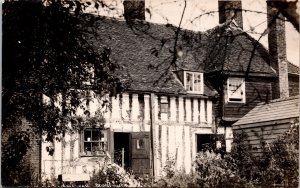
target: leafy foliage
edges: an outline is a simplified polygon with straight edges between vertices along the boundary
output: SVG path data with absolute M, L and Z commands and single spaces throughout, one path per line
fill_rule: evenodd
M 231 157 L 228 154 L 224 157 L 212 151 L 206 150 L 197 154 L 196 159 L 194 163 L 194 168 L 192 173 L 187 174 L 182 170 L 170 170 L 169 165 L 168 165 L 163 169 L 166 170 L 166 175 L 157 181 L 157 186 L 162 187 L 251 187 L 251 184 L 249 184 L 237 174 L 236 165 Z
M 121 91 L 124 88 L 121 82 L 114 74 L 114 70 L 119 67 L 116 63 L 110 61 L 111 49 L 95 49 L 87 39 L 86 35 L 93 36 L 93 31 L 88 31 L 83 27 L 79 27 L 82 23 L 81 15 L 83 6 L 79 1 L 55 1 L 50 0 L 45 2 L 15 1 L 5 1 L 3 4 L 3 29 L 2 100 L 2 129 L 4 133 L 7 130 L 14 129 L 21 125 L 23 119 L 30 121 L 37 132 L 46 135 L 46 141 L 51 141 L 65 135 L 70 129 L 67 124 L 71 119 L 70 117 L 75 114 L 76 108 L 83 108 L 79 101 L 82 99 L 88 104 L 91 97 L 87 90 L 93 90 L 94 97 L 100 98 L 109 94 L 114 94 Z M 8 177 L 18 179 L 15 175 L 14 172 L 21 168 L 20 164 L 29 147 L 29 137 L 25 140 L 19 137 L 12 136 L 8 139 L 16 143 L 3 143 L 4 151 L 3 149 L 2 172 L 6 175 L 2 178 L 3 182 L 7 180 L 9 185 L 14 185 L 14 181 L 10 181 Z M 47 96 L 50 100 L 48 105 L 43 104 L 43 96 Z M 103 104 L 108 105 L 109 101 L 104 101 Z M 8 162 L 5 160 L 13 160 L 14 163 Z M 21 150 L 16 151 L 16 147 Z M 13 155 L 13 159 L 9 157 Z
M 2 172 L 10 172 L 8 173 L 2 173 L 3 186 L 4 185 L 9 185 L 13 184 L 17 186 L 23 185 L 27 185 L 31 182 L 32 178 L 30 174 L 30 171 L 28 166 L 25 162 L 24 158 L 29 148 L 29 144 L 30 142 L 28 133 L 24 132 L 25 131 L 21 131 L 11 135 L 7 140 L 8 144 L 3 145 L 2 150 L 2 155 L 1 159 L 2 165 Z
M 298 151 L 299 143 L 299 124 L 298 120 L 292 122 L 289 130 L 284 134 L 275 140 L 271 143 L 267 144 L 261 138 L 261 144 L 262 151 L 260 155 L 254 155 L 251 151 L 251 147 L 247 141 L 247 134 L 243 133 L 236 133 L 234 136 L 234 143 L 231 155 L 235 162 L 238 168 L 237 171 L 241 177 L 246 178 L 248 182 L 252 182 L 259 186 L 266 187 L 275 184 L 280 184 L 286 187 L 298 187 L 298 163 L 299 149 Z
M 102 165 L 98 171 L 94 171 L 91 179 L 89 183 L 89 186 L 96 187 L 139 187 L 140 183 L 136 180 L 135 180 L 133 175 L 131 175 L 122 168 L 115 164 L 107 163 L 103 165 Z
M 247 134 L 243 132 L 235 132 L 233 145 L 231 153 L 224 154 L 215 152 L 213 149 L 208 149 L 197 154 L 194 164 L 194 171 L 188 175 L 185 172 L 174 168 L 174 161 L 171 159 L 167 162 L 164 168 L 165 175 L 158 180 L 154 185 L 161 187 L 269 187 L 276 184 L 285 187 L 298 187 L 298 169 L 299 125 L 298 120 L 292 122 L 289 130 L 279 138 L 274 140 L 272 143 L 266 144 L 261 138 L 261 146 L 262 150 L 261 155 L 256 155 L 252 153 L 252 149 L 249 143 Z
M 76 108 L 80 107 L 79 98 L 88 98 L 86 91 L 88 89 L 96 90 L 100 97 L 111 92 L 113 87 L 121 90 L 121 83 L 112 73 L 117 68 L 116 64 L 111 62 L 109 58 L 110 53 L 110 49 L 104 49 L 100 55 L 87 40 L 85 36 L 87 31 L 78 27 L 81 22 L 78 16 L 71 11 L 75 5 L 73 4 L 65 4 L 59 1 L 48 1 L 49 5 L 45 6 L 40 3 L 18 2 L 4 2 L 3 7 L 3 98 L 3 125 L 6 127 L 16 125 L 19 119 L 24 117 L 34 122 L 49 135 L 50 140 L 56 134 L 64 133 L 64 127 L 55 127 L 56 122 L 61 120 L 68 115 L 74 113 Z M 41 100 L 42 94 L 47 96 L 51 99 L 51 104 L 44 108 Z M 57 99 L 59 94 L 62 94 L 62 109 L 56 108 L 53 104 Z M 94 73 L 96 67 L 97 78 Z

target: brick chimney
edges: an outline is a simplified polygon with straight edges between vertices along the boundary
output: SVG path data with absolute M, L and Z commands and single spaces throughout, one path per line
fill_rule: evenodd
M 127 21 L 132 21 L 136 19 L 141 20 L 145 20 L 145 0 L 124 0 L 123 4 L 124 6 L 124 17 L 126 20 Z
M 226 22 L 226 21 L 234 19 L 238 26 L 243 29 L 243 25 L 242 10 L 242 4 L 241 0 L 218 0 L 219 16 L 219 22 L 220 24 Z
M 271 57 L 270 62 L 271 66 L 276 72 L 278 76 L 274 84 L 273 89 L 273 99 L 280 98 L 284 98 L 289 97 L 289 93 L 288 72 L 288 64 L 286 54 L 286 50 L 285 27 L 285 19 L 282 15 L 274 5 L 274 1 L 267 0 L 267 9 L 268 31 L 269 29 L 268 38 L 269 52 Z

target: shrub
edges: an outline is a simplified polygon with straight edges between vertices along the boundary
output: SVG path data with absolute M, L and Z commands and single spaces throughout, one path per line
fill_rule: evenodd
M 135 180 L 133 175 L 132 175 L 127 172 L 122 168 L 116 164 L 115 164 L 108 163 L 102 166 L 101 166 L 99 170 L 93 172 L 93 174 L 89 183 L 89 186 L 94 187 L 139 187 L 140 185 L 139 181 Z
M 2 185 L 7 186 L 31 185 L 33 179 L 31 171 L 27 160 L 25 156 L 30 147 L 30 142 L 29 135 L 23 131 L 19 131 L 9 136 L 7 141 L 2 143 L 2 149 L 1 168 L 2 172 L 1 176 L 2 180 Z
M 198 153 L 194 164 L 195 168 L 196 180 L 196 185 L 202 187 L 252 187 L 252 185 L 247 183 L 244 179 L 241 178 L 237 172 L 237 168 L 235 162 L 230 155 L 226 155 L 223 157 L 219 154 L 212 152 L 207 151 Z
M 262 137 L 260 137 L 261 142 L 260 142 L 262 150 L 261 154 L 254 156 L 251 152 L 251 147 L 248 141 L 247 134 L 243 133 L 235 133 L 232 151 L 230 154 L 234 160 L 237 167 L 237 173 L 241 177 L 246 178 L 248 182 L 253 182 L 257 186 L 264 187 L 268 187 L 275 184 L 280 184 L 285 187 L 298 187 L 298 159 L 299 149 L 298 151 L 299 143 L 299 125 L 298 120 L 291 123 L 290 129 L 284 134 L 270 143 L 266 143 Z
M 270 146 L 268 155 L 270 159 L 270 164 L 266 170 L 268 174 L 270 174 L 274 181 L 278 180 L 279 181 L 281 180 L 284 185 L 288 187 L 298 187 L 298 171 L 299 143 L 299 122 L 294 120 L 291 124 L 290 129 L 284 134 L 273 142 Z M 270 182 L 266 182 L 267 185 Z
M 164 176 L 159 179 L 155 182 L 153 186 L 156 187 L 197 187 L 196 181 L 196 177 L 192 174 L 187 174 L 183 171 L 182 170 L 178 171 L 175 171 L 175 172 L 172 177 L 170 177 Z
M 170 158 L 169 160 L 164 168 L 164 176 L 157 181 L 154 186 L 163 187 L 252 187 L 252 185 L 248 183 L 243 179 L 236 173 L 237 169 L 234 161 L 229 155 L 221 156 L 221 154 L 216 154 L 215 152 L 206 150 L 208 151 L 198 153 L 196 159 L 194 163 L 194 168 L 191 174 L 187 174 L 182 170 L 175 170 L 172 160 Z

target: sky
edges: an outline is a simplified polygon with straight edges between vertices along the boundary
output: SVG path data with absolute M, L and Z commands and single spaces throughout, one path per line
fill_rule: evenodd
M 204 31 L 212 28 L 218 25 L 218 0 L 186 0 L 186 6 L 181 27 L 187 29 L 198 31 Z M 164 24 L 169 23 L 178 26 L 184 9 L 184 0 L 145 0 L 145 8 L 151 11 L 146 11 L 146 21 Z M 247 12 L 243 11 L 243 29 L 256 39 L 258 39 L 267 27 L 266 0 L 242 0 L 242 8 Z M 299 66 L 300 37 L 299 34 L 290 22 L 286 22 L 286 32 L 287 54 L 287 59 L 294 64 Z M 123 7 L 122 0 L 104 0 L 108 6 L 116 8 L 113 10 L 107 8 L 98 12 L 102 15 L 106 15 L 120 19 L 123 19 Z M 259 41 L 267 48 L 268 37 L 265 34 Z M 259 12 L 261 13 L 252 12 L 254 11 Z

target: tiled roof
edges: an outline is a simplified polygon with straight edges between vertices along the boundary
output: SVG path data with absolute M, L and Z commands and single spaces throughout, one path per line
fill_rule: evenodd
M 186 92 L 182 84 L 172 71 L 177 70 L 189 70 L 203 72 L 211 72 L 223 70 L 234 71 L 246 71 L 250 55 L 254 45 L 255 40 L 239 29 L 233 27 L 229 24 L 223 24 L 207 32 L 197 32 L 186 30 L 181 30 L 178 37 L 177 46 L 182 48 L 183 56 L 178 58 L 175 65 L 170 66 L 173 58 L 173 51 L 175 40 L 175 35 L 177 28 L 171 25 L 156 24 L 143 21 L 135 21 L 133 25 L 129 25 L 125 21 L 96 17 L 88 15 L 89 18 L 97 19 L 96 23 L 90 29 L 96 29 L 97 33 L 99 34 L 97 38 L 93 37 L 91 39 L 94 46 L 100 50 L 104 47 L 112 49 L 111 59 L 121 65 L 121 69 L 116 73 L 123 79 L 129 79 L 132 81 L 130 90 L 146 91 L 153 92 L 180 93 L 185 94 Z M 268 52 L 259 44 L 256 49 L 254 55 L 250 68 L 250 72 L 257 72 L 262 73 L 275 74 L 268 64 Z M 204 94 L 209 96 L 217 94 L 215 90 L 206 85 Z
M 299 67 L 289 62 L 288 63 L 288 72 L 294 74 L 298 74 L 299 76 Z
M 243 117 L 234 124 L 233 123 L 233 127 L 241 127 L 244 125 L 246 125 L 258 123 L 271 121 L 280 120 L 299 117 L 299 96 L 293 96 L 295 97 L 291 97 L 283 99 L 279 99 L 273 100 L 268 103 L 261 103 L 249 112 Z
M 275 74 L 275 73 L 270 66 L 270 60 L 268 52 L 264 47 L 248 34 L 239 28 L 233 22 L 229 22 L 220 25 L 208 31 L 209 33 L 209 41 L 207 42 L 208 48 L 207 46 L 208 51 L 206 55 L 207 59 L 205 69 L 208 72 L 220 71 L 241 72 L 246 72 L 247 70 L 251 73 L 262 73 Z
M 187 94 L 181 82 L 172 71 L 184 69 L 203 72 L 202 64 L 196 59 L 200 57 L 201 53 L 197 53 L 191 40 L 183 40 L 183 37 L 188 37 L 192 35 L 194 41 L 197 40 L 196 37 L 201 37 L 202 34 L 184 30 L 181 33 L 178 41 L 178 45 L 185 46 L 183 50 L 184 54 L 182 58 L 179 58 L 176 64 L 178 66 L 170 66 L 173 56 L 172 50 L 174 46 L 175 30 L 176 28 L 172 26 L 146 23 L 147 22 L 138 21 L 131 27 L 124 21 L 103 18 L 98 20 L 94 26 L 97 30 L 99 37 L 97 40 L 93 39 L 92 44 L 100 50 L 104 47 L 107 47 L 111 49 L 111 60 L 118 63 L 121 67 L 117 72 L 120 78 L 130 80 L 131 82 L 130 90 L 149 92 L 157 92 L 179 94 Z M 205 84 L 204 95 L 211 96 L 217 93 L 210 87 Z

